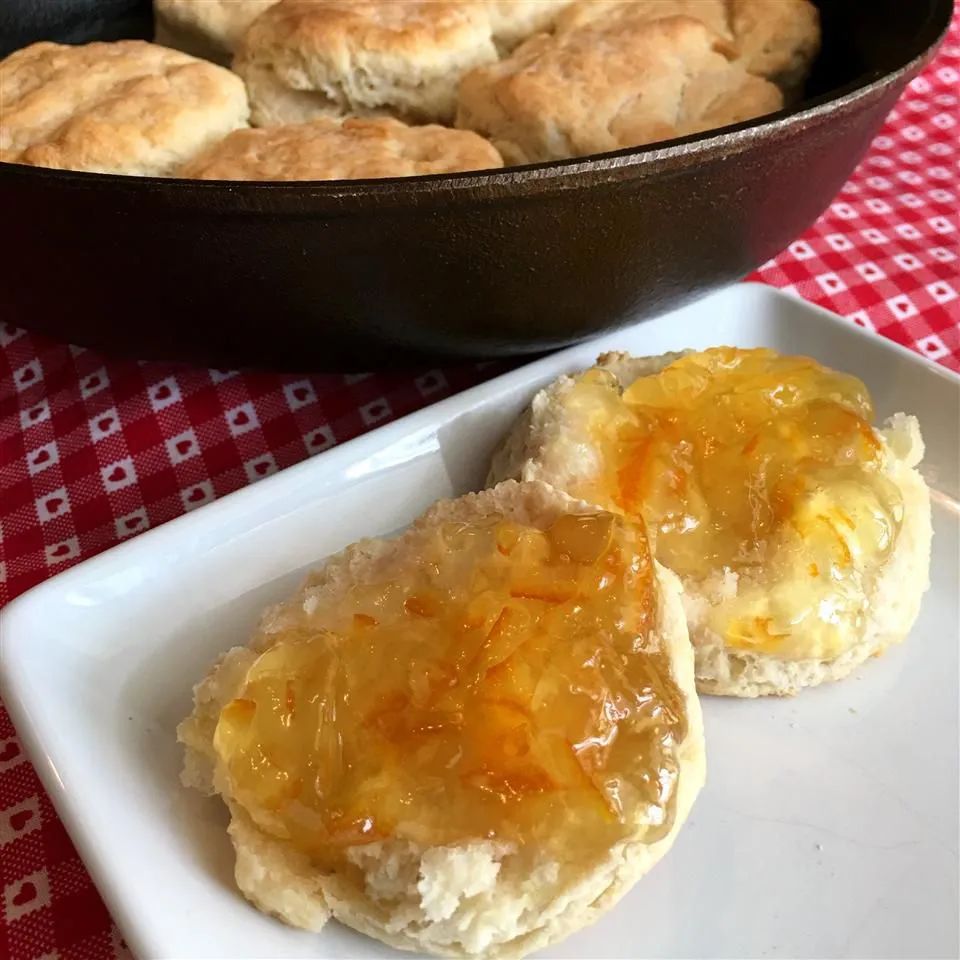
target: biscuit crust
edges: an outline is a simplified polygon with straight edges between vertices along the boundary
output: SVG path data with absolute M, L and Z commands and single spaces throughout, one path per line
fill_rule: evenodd
M 650 21 L 632 3 L 614 7 L 602 18 L 552 36 L 538 33 L 501 62 L 475 69 L 464 77 L 460 89 L 456 126 L 475 130 L 493 141 L 508 162 L 523 163 L 547 161 L 604 152 L 675 138 L 738 122 L 781 109 L 782 93 L 766 80 L 752 75 L 730 59 L 729 44 L 697 18 L 676 16 Z
M 819 12 L 809 0 L 640 0 L 580 0 L 561 14 L 556 22 L 558 31 L 573 29 L 612 16 L 617 7 L 632 6 L 634 16 L 652 20 L 679 15 L 692 17 L 701 21 L 730 43 L 734 58 L 749 72 L 777 83 L 786 92 L 798 92 L 819 49 L 820 43 Z
M 236 180 L 331 180 L 394 177 L 449 173 L 500 167 L 503 161 L 492 145 L 472 132 L 455 130 L 435 125 L 411 127 L 391 118 L 336 118 L 324 117 L 302 124 L 236 131 L 179 169 L 178 175 L 186 178 Z
M 239 47 L 233 67 L 247 82 L 255 126 L 305 121 L 319 115 L 356 115 L 387 114 L 420 122 L 451 121 L 455 108 L 457 83 L 465 71 L 497 58 L 487 11 L 479 4 L 421 0 L 397 2 L 358 3 L 347 0 L 282 0 L 253 22 Z
M 3 92 L 0 116 L 0 160 L 65 169 L 136 175 L 166 176 L 205 147 L 246 124 L 249 106 L 241 79 L 225 69 L 169 49 L 139 40 L 71 46 L 42 42 L 17 51 L 0 63 L 0 88 Z
M 557 31 L 563 32 L 615 17 L 620 8 L 632 8 L 630 16 L 639 20 L 654 21 L 676 16 L 684 16 L 699 20 L 704 23 L 716 34 L 729 41 L 733 40 L 729 8 L 730 0 L 641 0 L 635 3 L 630 0 L 579 0 L 558 16 L 556 26 Z
M 820 48 L 820 26 L 818 9 L 808 0 L 730 0 L 729 17 L 739 56 L 748 71 L 776 82 L 791 98 L 798 93 Z

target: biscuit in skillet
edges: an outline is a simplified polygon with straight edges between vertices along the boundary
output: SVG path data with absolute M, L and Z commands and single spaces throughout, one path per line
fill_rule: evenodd
M 153 0 L 156 25 L 155 42 L 220 63 L 227 63 L 243 35 L 255 19 L 279 0 Z
M 497 58 L 488 14 L 481 4 L 420 0 L 362 3 L 345 0 L 282 0 L 257 19 L 243 37 L 232 66 L 247 82 L 254 126 L 302 122 L 320 115 L 392 115 L 417 122 L 450 121 L 455 111 L 457 85 L 464 72 Z
M 615 8 L 629 6 L 635 16 L 653 20 L 678 15 L 690 16 L 700 20 L 729 42 L 735 59 L 749 72 L 770 79 L 792 96 L 799 92 L 820 46 L 819 12 L 809 0 L 581 0 L 559 14 L 556 25 L 558 31 L 573 29 L 612 16 Z
M 535 33 L 549 31 L 558 17 L 571 5 L 572 0 L 479 0 L 486 8 L 490 19 L 493 38 L 500 52 L 508 52 Z
M 783 96 L 774 85 L 750 74 L 728 59 L 729 45 L 699 20 L 678 15 L 650 22 L 629 4 L 615 8 L 601 19 L 555 35 L 537 34 L 500 62 L 477 68 L 466 75 L 460 85 L 456 126 L 474 130 L 492 141 L 508 163 L 540 162 L 611 151 L 687 135 L 746 120 L 781 108 Z
M 236 131 L 184 165 L 177 175 L 188 178 L 235 180 L 334 180 L 410 176 L 457 172 L 500 167 L 503 161 L 491 144 L 472 132 L 454 130 L 436 125 L 410 126 L 391 118 L 344 118 L 322 117 L 306 123 Z
M 556 30 L 562 32 L 595 23 L 599 23 L 613 15 L 618 8 L 630 7 L 632 17 L 653 21 L 675 16 L 684 16 L 699 20 L 720 36 L 729 41 L 733 40 L 729 11 L 729 0 L 579 0 L 565 9 L 556 19 Z
M 820 25 L 818 9 L 808 0 L 730 0 L 729 12 L 731 27 L 740 59 L 750 72 L 776 82 L 791 99 L 799 93 L 820 48 Z
M 0 160 L 39 166 L 117 174 L 167 176 L 192 156 L 235 129 L 246 126 L 248 107 L 243 82 L 228 70 L 163 47 L 139 40 L 70 46 L 41 42 L 17 51 L 0 62 Z

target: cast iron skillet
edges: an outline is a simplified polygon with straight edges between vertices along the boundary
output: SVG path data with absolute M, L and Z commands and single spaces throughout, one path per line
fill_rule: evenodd
M 583 159 L 483 173 L 394 180 L 317 183 L 197 182 L 73 173 L 0 163 L 0 207 L 9 244 L 5 267 L 7 319 L 53 336 L 142 358 L 321 369 L 386 366 L 439 356 L 490 356 L 544 351 L 666 310 L 739 278 L 775 254 L 817 217 L 852 171 L 905 85 L 927 61 L 949 24 L 953 0 L 821 0 L 824 47 L 802 104 L 782 113 L 710 134 Z M 0 37 L 6 51 L 43 37 L 71 41 L 149 35 L 149 4 L 123 0 L 3 1 Z

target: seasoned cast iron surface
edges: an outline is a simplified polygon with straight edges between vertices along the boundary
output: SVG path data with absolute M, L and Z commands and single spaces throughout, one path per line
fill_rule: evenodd
M 18 238 L 7 264 L 10 319 L 57 337 L 145 358 L 322 369 L 385 367 L 433 357 L 502 355 L 543 351 L 665 310 L 737 279 L 768 259 L 811 223 L 848 177 L 897 97 L 949 23 L 951 0 L 840 0 L 821 3 L 825 44 L 802 103 L 780 114 L 714 134 L 593 158 L 495 172 L 401 180 L 306 184 L 209 183 L 91 175 L 0 164 L 0 199 L 9 233 Z M 5 0 L 0 9 L 0 37 L 6 50 L 42 37 L 71 41 L 149 33 L 149 3 L 91 0 Z

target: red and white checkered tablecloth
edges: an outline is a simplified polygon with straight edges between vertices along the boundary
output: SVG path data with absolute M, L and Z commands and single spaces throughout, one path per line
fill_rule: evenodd
M 46 578 L 110 546 L 383 423 L 495 375 L 505 364 L 472 365 L 403 374 L 295 376 L 208 370 L 112 360 L 92 351 L 53 342 L 7 324 L 0 324 L 0 605 Z M 960 173 L 960 11 L 935 63 L 909 87 L 859 169 L 819 221 L 754 276 L 848 317 L 853 323 L 912 347 L 925 356 L 960 372 L 960 250 L 957 218 Z M 93 960 L 127 955 L 127 950 L 21 748 L 8 717 L 0 705 L 0 957 Z

